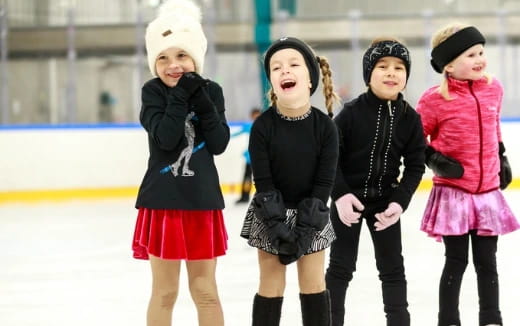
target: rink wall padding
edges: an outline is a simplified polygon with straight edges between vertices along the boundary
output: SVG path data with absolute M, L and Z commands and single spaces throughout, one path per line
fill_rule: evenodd
M 0 203 L 42 201 L 58 201 L 76 199 L 132 198 L 136 196 L 138 186 L 145 171 L 148 155 L 147 134 L 138 124 L 97 124 L 95 125 L 67 125 L 51 126 L 41 125 L 0 127 Z M 239 134 L 232 138 L 225 152 L 215 158 L 223 191 L 226 194 L 238 194 L 245 164 L 243 153 L 247 149 L 248 134 Z M 516 146 L 520 133 L 520 119 L 509 119 L 502 122 L 503 139 L 507 149 L 506 153 L 512 166 L 514 181 L 508 189 L 520 189 L 520 147 Z M 431 172 L 427 171 L 418 191 L 428 191 L 431 187 Z M 243 125 L 242 121 L 230 123 L 232 134 L 238 134 Z

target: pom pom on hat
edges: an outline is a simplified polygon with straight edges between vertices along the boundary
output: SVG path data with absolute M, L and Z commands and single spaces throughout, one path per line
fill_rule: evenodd
M 150 71 L 153 76 L 158 76 L 154 66 L 159 53 L 169 48 L 174 47 L 184 50 L 194 60 L 195 66 L 195 71 L 200 74 L 203 72 L 204 58 L 207 48 L 207 40 L 202 29 L 201 22 L 201 10 L 193 1 L 187 0 L 169 0 L 160 6 L 158 17 L 149 23 L 146 30 L 145 39 L 148 63 Z

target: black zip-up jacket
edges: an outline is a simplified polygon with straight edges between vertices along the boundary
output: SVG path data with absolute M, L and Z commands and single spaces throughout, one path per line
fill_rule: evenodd
M 214 163 L 214 156 L 223 153 L 231 137 L 225 116 L 224 98 L 221 87 L 216 82 L 210 82 L 205 89 L 213 104 L 214 109 L 202 114 L 194 114 L 194 108 L 183 89 L 179 87 L 169 88 L 158 77 L 145 83 L 142 89 L 142 107 L 140 115 L 140 122 L 148 134 L 149 154 L 148 167 L 140 187 L 136 203 L 136 207 L 159 209 L 208 210 L 225 208 L 216 167 Z M 173 163 L 178 163 L 175 176 Z
M 420 182 L 425 170 L 425 141 L 420 116 L 403 98 L 401 93 L 396 101 L 388 101 L 377 98 L 372 91 L 368 90 L 357 98 L 345 104 L 342 110 L 334 119 L 340 136 L 340 147 L 338 165 L 335 183 L 331 196 L 334 201 L 348 193 L 352 193 L 364 204 L 386 205 L 391 202 L 398 202 L 405 211 Z M 401 175 L 401 161 L 404 167 Z

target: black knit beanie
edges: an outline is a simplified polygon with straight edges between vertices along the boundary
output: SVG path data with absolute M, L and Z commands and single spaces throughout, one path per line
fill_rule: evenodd
M 456 58 L 462 53 L 471 47 L 477 44 L 485 44 L 485 38 L 475 27 L 471 26 L 462 29 L 453 34 L 434 48 L 431 52 L 431 60 L 430 62 L 434 70 L 439 73 L 442 73 L 444 67 Z
M 385 40 L 376 43 L 370 46 L 366 51 L 363 57 L 363 75 L 365 83 L 368 87 L 370 80 L 371 74 L 378 60 L 384 57 L 394 57 L 398 58 L 402 60 L 405 66 L 406 70 L 406 75 L 407 81 L 410 74 L 411 60 L 408 49 L 402 44 L 396 41 L 390 40 Z
M 317 88 L 319 82 L 320 70 L 318 58 L 314 54 L 310 47 L 302 41 L 296 38 L 292 37 L 282 37 L 274 42 L 268 49 L 265 54 L 264 59 L 264 68 L 268 79 L 270 79 L 270 68 L 269 66 L 272 55 L 276 52 L 283 49 L 289 48 L 294 49 L 301 53 L 305 61 L 307 67 L 309 71 L 312 86 L 311 84 L 310 94 L 312 95 Z

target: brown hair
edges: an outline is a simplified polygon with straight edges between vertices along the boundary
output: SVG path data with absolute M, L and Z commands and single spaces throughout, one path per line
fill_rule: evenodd
M 370 47 L 378 43 L 385 41 L 391 41 L 399 43 L 403 45 L 405 45 L 405 43 L 401 40 L 395 37 L 389 36 L 381 36 L 374 38 L 371 42 Z

